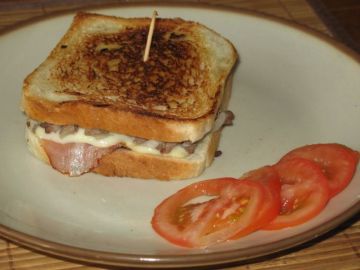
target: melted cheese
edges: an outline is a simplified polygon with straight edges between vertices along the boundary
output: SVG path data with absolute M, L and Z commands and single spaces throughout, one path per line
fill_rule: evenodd
M 161 155 L 177 158 L 184 158 L 190 155 L 179 143 L 168 153 L 161 154 L 157 147 L 161 142 L 154 140 L 147 140 L 143 143 L 136 143 L 136 138 L 134 137 L 116 133 L 109 133 L 99 136 L 94 136 L 85 134 L 85 129 L 79 128 L 75 133 L 64 136 L 60 136 L 60 130 L 54 132 L 46 133 L 44 128 L 39 125 L 39 123 L 33 120 L 29 120 L 30 124 L 28 128 L 32 130 L 35 135 L 39 138 L 53 141 L 61 144 L 72 143 L 84 143 L 93 145 L 97 147 L 109 147 L 120 143 L 135 152 L 146 154 Z M 214 124 L 213 128 L 209 133 L 219 130 L 223 126 L 226 119 L 226 112 L 221 112 L 218 116 Z
M 84 143 L 93 145 L 97 147 L 109 147 L 117 144 L 121 144 L 132 150 L 140 153 L 158 155 L 163 155 L 178 158 L 183 158 L 189 155 L 189 154 L 182 146 L 178 145 L 173 148 L 169 153 L 161 154 L 159 150 L 155 148 L 162 142 L 152 140 L 148 140 L 141 144 L 135 143 L 136 138 L 134 137 L 116 133 L 108 133 L 103 136 L 98 136 L 98 137 L 85 134 L 85 129 L 79 128 L 75 133 L 67 135 L 62 137 L 59 131 L 56 132 L 46 133 L 44 128 L 39 125 L 34 121 L 30 121 L 30 127 L 36 136 L 42 139 L 50 140 L 59 143 L 63 144 L 70 143 Z

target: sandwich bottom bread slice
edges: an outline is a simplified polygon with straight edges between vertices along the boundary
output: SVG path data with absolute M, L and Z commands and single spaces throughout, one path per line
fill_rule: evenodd
M 107 176 L 125 176 L 147 179 L 157 179 L 161 180 L 180 179 L 185 179 L 195 177 L 202 173 L 204 169 L 212 163 L 217 149 L 220 137 L 221 129 L 208 134 L 200 141 L 194 145 L 190 144 L 184 146 L 173 144 L 169 146 L 159 146 L 167 149 L 163 149 L 167 153 L 159 154 L 154 154 L 159 145 L 154 146 L 154 141 L 144 141 L 137 138 L 132 138 L 136 145 L 127 143 L 139 151 L 134 151 L 128 147 L 124 141 L 108 147 L 97 147 L 93 145 L 82 143 L 57 143 L 55 138 L 64 130 L 68 129 L 67 134 L 63 137 L 75 137 L 77 133 L 84 133 L 82 129 L 72 130 L 73 133 L 69 133 L 70 126 L 61 127 L 28 120 L 25 135 L 28 148 L 33 155 L 63 173 L 73 176 L 81 174 L 90 171 Z M 91 137 L 100 142 L 112 136 L 107 134 L 100 135 L 98 130 L 97 134 L 78 136 L 83 139 L 84 136 Z M 51 130 L 49 126 L 56 129 Z M 184 149 L 188 146 L 188 150 Z

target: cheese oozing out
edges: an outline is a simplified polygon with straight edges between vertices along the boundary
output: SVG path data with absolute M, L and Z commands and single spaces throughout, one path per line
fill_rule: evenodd
M 175 146 L 167 153 L 161 153 L 157 146 L 162 142 L 154 140 L 147 140 L 142 143 L 136 143 L 137 138 L 117 133 L 106 133 L 100 136 L 87 135 L 84 128 L 79 128 L 74 132 L 63 137 L 60 133 L 60 129 L 52 132 L 46 132 L 45 128 L 40 125 L 40 123 L 30 119 L 28 127 L 38 138 L 43 139 L 50 140 L 54 142 L 63 144 L 70 143 L 83 143 L 90 144 L 97 147 L 102 147 L 106 148 L 117 144 L 121 144 L 130 150 L 145 154 L 162 155 L 178 158 L 183 158 L 189 155 L 189 154 L 180 144 Z
M 120 144 L 129 149 L 136 152 L 146 154 L 160 155 L 178 158 L 186 158 L 192 154 L 190 151 L 190 154 L 180 142 L 174 146 L 168 151 L 164 152 L 160 151 L 161 147 L 159 147 L 163 142 L 152 140 L 139 140 L 139 138 L 117 133 L 105 132 L 105 130 L 102 134 L 92 135 L 84 128 L 78 127 L 68 134 L 63 134 L 61 131 L 64 126 L 50 125 L 54 127 L 58 127 L 49 132 L 41 123 L 29 118 L 27 127 L 36 137 L 62 144 L 71 143 L 84 143 L 103 148 L 109 147 Z M 212 129 L 204 138 L 194 145 L 197 149 L 202 148 L 209 138 L 208 135 L 222 128 L 226 123 L 229 113 L 227 112 L 222 112 L 218 114 Z

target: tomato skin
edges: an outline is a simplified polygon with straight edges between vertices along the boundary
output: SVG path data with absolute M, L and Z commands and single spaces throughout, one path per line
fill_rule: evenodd
M 239 179 L 245 179 L 251 181 L 255 181 L 260 183 L 264 186 L 265 190 L 265 196 L 264 203 L 259 211 L 253 226 L 246 229 L 235 235 L 232 239 L 237 239 L 246 235 L 252 232 L 262 228 L 267 225 L 278 216 L 280 212 L 281 202 L 280 196 L 281 186 L 279 175 L 273 166 L 265 166 L 258 169 L 248 172 Z
M 194 198 L 202 195 L 213 196 L 220 194 L 220 190 L 226 186 L 231 185 L 235 183 L 236 179 L 232 178 L 220 178 L 216 179 L 207 180 L 195 183 L 182 189 L 178 191 L 174 194 L 164 200 L 155 208 L 153 217 L 151 223 L 154 230 L 161 236 L 170 242 L 177 245 L 185 247 L 192 247 L 194 246 L 191 241 L 182 236 L 175 226 L 168 224 L 166 229 L 162 223 L 171 223 L 165 219 L 169 218 L 174 213 L 179 206 L 184 204 Z
M 328 178 L 330 190 L 330 197 L 334 196 L 346 188 L 355 173 L 358 161 L 359 161 L 359 153 L 343 145 L 332 143 L 330 144 L 316 144 L 308 145 L 294 149 L 284 156 L 281 160 L 287 160 L 298 157 L 313 161 L 320 165 L 326 177 Z
M 227 240 L 240 231 L 248 228 L 252 226 L 258 211 L 263 203 L 265 191 L 261 184 L 250 181 L 231 178 L 215 179 L 202 181 L 188 186 L 180 190 L 166 199 L 156 207 L 152 220 L 152 225 L 154 230 L 165 239 L 174 244 L 185 247 L 199 247 L 203 248 Z M 215 198 L 201 203 L 192 203 L 194 199 L 203 196 L 216 196 Z
M 192 247 L 203 248 L 224 241 L 237 239 L 258 230 L 276 230 L 299 225 L 308 221 L 320 213 L 325 207 L 330 199 L 344 189 L 349 183 L 355 173 L 360 153 L 340 144 L 315 144 L 296 148 L 282 157 L 278 163 L 272 166 L 265 166 L 247 173 L 239 179 L 231 178 L 221 178 L 202 181 L 190 185 L 180 190 L 161 202 L 156 208 L 151 222 L 154 230 L 161 236 L 173 244 L 185 247 Z M 213 197 L 206 201 L 195 200 L 202 196 Z
M 330 198 L 329 196 L 330 192 L 327 178 L 323 175 L 321 167 L 314 162 L 301 158 L 294 158 L 287 160 L 283 160 L 274 166 L 279 174 L 282 186 L 281 189 L 281 208 L 280 215 L 262 229 L 269 230 L 275 230 L 298 225 L 303 223 L 311 219 L 320 213 L 324 208 Z

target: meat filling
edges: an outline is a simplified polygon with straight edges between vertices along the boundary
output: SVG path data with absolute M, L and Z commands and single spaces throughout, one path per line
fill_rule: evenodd
M 189 155 L 195 152 L 198 142 L 193 143 L 189 141 L 178 143 L 156 141 L 122 135 L 115 135 L 104 130 L 98 129 L 81 129 L 76 125 L 55 125 L 43 122 L 43 123 L 28 120 L 26 124 L 29 129 L 32 133 L 42 132 L 41 142 L 52 166 L 60 172 L 72 176 L 77 176 L 90 171 L 94 168 L 98 166 L 100 160 L 103 156 L 121 148 L 133 150 L 129 145 L 136 149 L 136 146 L 142 145 L 146 145 L 154 151 L 155 148 L 158 153 L 165 155 L 171 153 L 174 149 L 179 147 Z M 94 137 L 91 141 L 106 139 L 110 136 L 121 137 L 124 141 L 118 140 L 114 141 L 106 146 L 102 147 L 83 142 L 82 140 L 75 142 L 71 139 L 66 141 L 69 135 L 79 136 L 78 132 L 84 138 Z M 218 126 L 213 132 L 225 125 L 231 125 L 234 118 L 234 114 L 228 111 L 221 115 L 221 123 L 217 122 L 214 126 Z M 59 141 L 51 141 L 54 137 L 59 138 Z M 43 129 L 38 130 L 39 127 Z
M 131 139 L 131 144 L 138 146 L 142 146 L 149 145 L 155 149 L 161 154 L 165 154 L 166 155 L 172 152 L 174 149 L 179 147 L 185 151 L 187 155 L 193 154 L 199 142 L 194 142 L 186 141 L 178 143 L 168 142 L 154 141 L 136 137 L 127 137 Z M 36 128 L 40 126 L 40 127 L 44 129 L 46 134 L 58 133 L 61 139 L 65 139 L 67 136 L 76 134 L 79 130 L 79 127 L 76 125 L 56 125 L 44 122 L 40 123 L 32 121 L 32 124 L 28 121 L 27 125 L 31 127 L 32 131 L 35 133 Z M 97 140 L 107 139 L 106 138 L 112 134 L 102 129 L 93 129 L 84 129 L 84 135 L 93 137 Z M 232 124 L 234 118 L 234 114 L 230 111 L 226 111 L 221 113 L 221 122 L 215 124 L 215 129 L 218 129 L 224 126 Z

